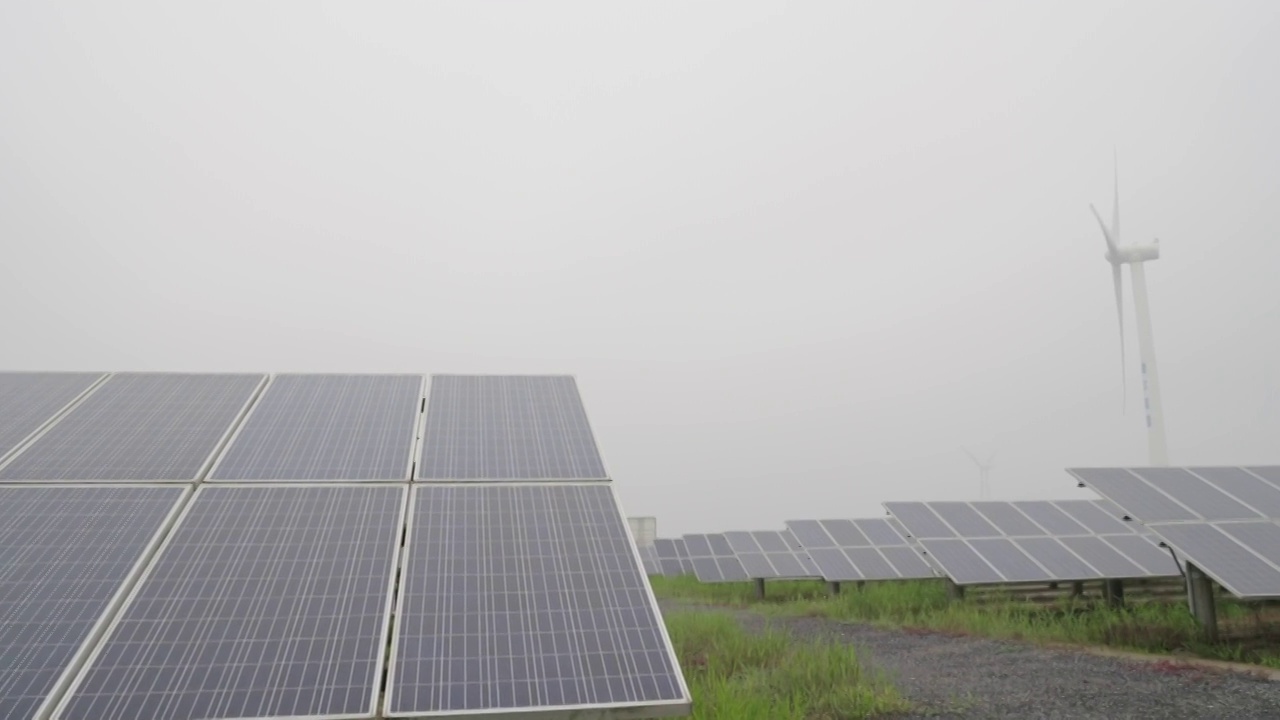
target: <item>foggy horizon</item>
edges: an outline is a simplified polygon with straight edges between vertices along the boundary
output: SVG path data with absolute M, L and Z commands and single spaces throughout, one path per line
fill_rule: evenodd
M 1 370 L 515 373 L 573 374 L 627 515 L 658 517 L 657 535 L 781 528 L 788 519 L 883 516 L 882 501 L 978 499 L 978 470 L 961 448 L 995 457 L 991 500 L 1092 498 L 1063 468 L 1148 464 L 1131 279 L 1124 270 L 1127 401 L 1124 396 L 1113 284 L 1091 203 L 1110 218 L 1117 156 L 1123 245 L 1160 240 L 1161 258 L 1145 265 L 1172 465 L 1280 464 L 1280 292 L 1278 96 L 1271 69 L 1280 66 L 1280 5 L 1242 1 L 1229 3 L 780 4 L 408 3 L 372 7 L 300 2 L 220 5 L 12 3 L 0 10 L 0 229 L 7 250 L 0 293 L 8 323 Z

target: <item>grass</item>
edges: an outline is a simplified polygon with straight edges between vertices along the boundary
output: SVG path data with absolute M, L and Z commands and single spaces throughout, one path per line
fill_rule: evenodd
M 1012 600 L 949 600 L 942 581 L 926 581 L 868 583 L 859 591 L 850 586 L 838 596 L 827 596 L 824 585 L 813 581 L 769 582 L 765 601 L 757 600 L 751 583 L 703 584 L 688 576 L 679 578 L 654 577 L 650 580 L 658 597 L 733 607 L 747 607 L 768 614 L 822 617 L 840 621 L 868 622 L 876 625 L 1037 642 L 1103 646 L 1150 653 L 1185 653 L 1207 658 L 1245 662 L 1280 668 L 1280 649 L 1274 633 L 1258 614 L 1232 602 L 1219 601 L 1219 625 L 1231 635 L 1248 635 L 1211 644 L 1202 641 L 1194 620 L 1183 603 L 1133 602 L 1119 609 L 1085 601 L 1065 599 L 1049 605 Z
M 667 612 L 666 622 L 694 701 L 693 718 L 727 720 L 845 720 L 905 711 L 909 707 L 892 686 L 877 677 L 868 677 L 859 664 L 852 646 L 821 641 L 799 642 L 776 630 L 749 634 L 729 615 L 722 612 Z

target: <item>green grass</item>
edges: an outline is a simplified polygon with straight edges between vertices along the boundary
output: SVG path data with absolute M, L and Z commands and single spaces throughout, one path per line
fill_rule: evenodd
M 729 614 L 699 611 L 666 613 L 666 622 L 694 701 L 693 718 L 724 720 L 845 720 L 906 711 L 908 706 L 891 685 L 876 677 L 868 677 L 858 663 L 854 649 L 847 645 L 825 642 L 797 642 L 784 633 L 770 630 L 760 633 L 747 633 Z
M 822 617 L 840 621 L 866 622 L 877 625 L 1028 641 L 1102 646 L 1153 653 L 1181 652 L 1209 658 L 1245 662 L 1280 668 L 1280 648 L 1259 617 L 1236 603 L 1219 601 L 1219 626 L 1240 629 L 1247 636 L 1252 625 L 1258 631 L 1251 636 L 1209 644 L 1200 640 L 1199 630 L 1184 603 L 1132 602 L 1120 610 L 1093 602 L 1064 600 L 1048 605 L 1012 600 L 953 600 L 948 598 L 942 581 L 868 583 L 859 591 L 850 584 L 836 597 L 827 596 L 824 585 L 813 581 L 769 582 L 765 601 L 757 600 L 751 583 L 701 584 L 691 577 L 673 578 L 656 577 L 651 580 L 657 596 L 731 607 L 747 607 L 766 614 Z

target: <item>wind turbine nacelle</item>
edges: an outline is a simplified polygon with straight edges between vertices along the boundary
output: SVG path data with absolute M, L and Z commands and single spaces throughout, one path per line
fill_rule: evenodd
M 1145 245 L 1135 245 L 1118 248 L 1114 253 L 1108 251 L 1104 256 L 1109 262 L 1122 264 L 1127 263 L 1137 263 L 1159 259 L 1159 243 L 1156 241 L 1151 244 Z

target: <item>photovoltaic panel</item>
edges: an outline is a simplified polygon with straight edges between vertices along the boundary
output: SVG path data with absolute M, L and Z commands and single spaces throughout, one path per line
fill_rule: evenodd
M 887 519 L 875 518 L 851 520 L 800 520 L 787 522 L 790 538 L 798 542 L 805 554 L 798 559 L 804 564 L 807 555 L 806 571 L 831 582 L 933 578 L 935 574 L 917 549 L 910 547 L 904 535 L 899 533 Z M 810 538 L 811 545 L 804 540 L 806 536 Z
M 1125 521 L 1121 518 L 1121 513 L 1109 503 L 1103 501 L 1077 500 L 1063 500 L 1053 502 L 1056 506 L 1094 534 L 1127 534 L 1135 531 L 1132 524 Z
M 467 376 L 437 375 L 432 377 L 416 478 L 428 480 L 606 479 L 606 473 L 574 379 L 568 376 Z
M 854 525 L 866 538 L 869 544 L 880 546 L 893 546 L 906 544 L 905 535 L 898 530 L 889 520 L 880 518 L 855 520 Z
M 1073 519 L 1050 502 L 1044 501 L 1023 501 L 1010 503 L 1017 509 L 1045 530 L 1049 535 L 1085 535 L 1090 534 L 1089 529 Z
M 926 503 L 916 502 L 889 502 L 882 505 L 903 524 L 909 533 L 918 540 L 926 538 L 950 538 L 957 537 L 956 532 L 946 525 L 929 507 Z
M 1280 517 L 1280 490 L 1258 476 L 1239 467 L 1207 467 L 1203 468 L 1188 468 L 1192 473 L 1258 511 L 1262 516 L 1272 518 Z
M 1083 580 L 1103 578 L 1101 571 L 1091 567 L 1061 543 L 1059 539 L 1046 537 L 1017 538 L 1015 542 L 1030 556 L 1049 572 L 1053 578 L 1061 580 Z
M 1220 490 L 1182 468 L 1135 468 L 1131 471 L 1149 484 L 1162 491 L 1201 517 L 1212 520 L 1243 519 L 1257 519 L 1262 516 L 1256 511 L 1249 509 Z
M 1102 576 L 1110 578 L 1133 578 L 1149 574 L 1145 569 L 1108 544 L 1100 537 L 1077 536 L 1061 538 L 1061 542 L 1076 555 L 1100 572 Z M 1176 574 L 1176 568 L 1165 568 L 1167 574 Z
M 632 715 L 687 712 L 691 702 L 654 600 L 636 562 L 623 517 L 608 484 L 430 485 L 414 487 L 384 715 L 391 717 L 424 717 L 487 713 L 556 712 L 566 717 L 614 710 Z
M 116 373 L 0 469 L 0 480 L 44 481 L 85 480 L 188 481 L 198 479 L 262 383 L 263 375 L 221 374 Z
M 1280 525 L 1267 521 L 1255 521 L 1251 522 L 1240 522 L 1220 523 L 1215 526 L 1251 550 L 1260 557 L 1272 564 L 1280 568 Z
M 1100 537 L 1103 541 L 1143 568 L 1150 576 L 1177 576 L 1180 571 L 1176 563 L 1168 552 L 1158 546 L 1151 536 L 1134 534 L 1130 535 L 1116 535 Z
M 995 537 L 1002 533 L 998 530 L 967 503 L 961 502 L 932 502 L 927 505 L 952 528 L 960 537 Z
M 1012 536 L 1028 536 L 1045 535 L 1046 531 L 1020 511 L 1013 504 L 1005 502 L 975 502 L 971 503 L 977 511 L 984 515 L 1003 535 Z
M 104 376 L 102 373 L 16 372 L 2 372 L 0 376 L 0 456 L 0 461 Z
M 330 480 L 408 480 L 423 390 L 422 375 L 356 375 L 286 374 L 272 378 L 209 474 L 209 480 L 243 481 L 256 480 L 299 481 Z
M 682 537 L 695 575 L 699 581 L 704 583 L 735 582 L 749 579 L 747 573 L 723 536 L 716 534 L 689 534 Z
M 54 715 L 69 720 L 182 720 L 267 717 L 373 717 L 387 639 L 392 585 L 407 486 L 327 486 L 201 486 Z
M 1087 487 L 1114 502 L 1126 511 L 1145 522 L 1156 522 L 1199 519 L 1197 515 L 1136 475 L 1123 468 L 1093 468 L 1068 470 Z
M 663 573 L 660 562 L 655 549 L 654 545 L 639 545 L 638 549 L 643 567 L 646 574 L 651 575 L 662 575 Z
M 983 560 L 981 556 L 962 540 L 954 539 L 921 540 L 926 550 L 945 570 L 952 580 L 958 584 L 977 584 L 1005 582 L 1005 578 Z
M 1271 598 L 1280 596 L 1280 569 L 1250 550 L 1222 529 L 1230 523 L 1224 523 L 1220 526 L 1208 523 L 1153 523 L 1148 526 L 1174 548 L 1179 556 L 1191 562 L 1236 596 L 1245 599 Z
M 968 541 L 970 546 L 1007 579 L 1021 581 L 1053 580 L 1053 576 L 1047 572 L 1010 540 L 1003 538 L 976 538 Z
M 53 700 L 64 688 L 96 637 L 157 543 L 162 529 L 171 522 L 188 491 L 187 487 L 90 486 L 0 486 L 0 633 L 0 718 L 46 718 Z
M 663 576 L 668 577 L 676 577 L 685 574 L 685 568 L 674 538 L 656 538 L 654 547 Z
M 686 542 L 681 538 L 677 538 L 673 541 L 675 546 L 676 554 L 679 560 L 682 574 L 694 574 L 694 571 L 691 558 L 688 552 Z

